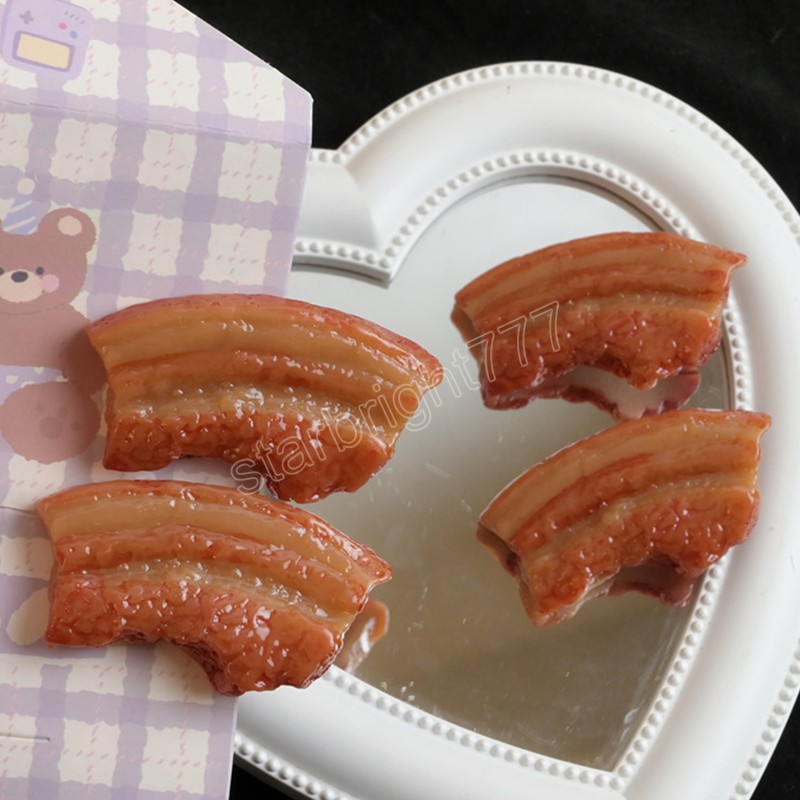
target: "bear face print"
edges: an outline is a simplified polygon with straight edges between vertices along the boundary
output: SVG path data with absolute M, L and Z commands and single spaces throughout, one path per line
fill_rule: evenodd
M 86 214 L 74 209 L 60 209 L 49 213 L 43 218 L 36 233 L 28 235 L 6 233 L 0 225 L 0 314 L 30 313 L 60 306 L 74 299 L 84 283 L 87 267 L 86 255 L 93 245 L 96 237 L 95 226 Z
M 0 363 L 8 365 L 56 368 L 91 394 L 103 383 L 103 371 L 99 358 L 90 346 L 84 330 L 88 320 L 70 304 L 78 294 L 85 280 L 87 269 L 87 254 L 96 239 L 95 225 L 84 212 L 68 208 L 49 212 L 42 220 L 36 232 L 26 235 L 9 233 L 0 229 Z
M 32 271 L 21 269 L 16 269 L 12 271 L 7 271 L 0 267 L 0 299 L 12 303 L 27 303 L 38 299 L 42 294 L 55 292 L 60 284 L 59 278 L 51 274 L 46 274 L 43 266 L 38 266 Z
M 57 369 L 66 380 L 26 385 L 12 393 L 0 407 L 0 433 L 13 450 L 27 459 L 46 464 L 64 460 L 79 454 L 89 446 L 99 427 L 99 414 L 91 396 L 104 383 L 104 371 L 100 359 L 89 343 L 85 330 L 88 320 L 71 305 L 84 283 L 88 267 L 87 256 L 96 239 L 95 225 L 84 212 L 69 207 L 49 212 L 42 219 L 36 231 L 27 235 L 7 232 L 0 227 L 0 365 Z

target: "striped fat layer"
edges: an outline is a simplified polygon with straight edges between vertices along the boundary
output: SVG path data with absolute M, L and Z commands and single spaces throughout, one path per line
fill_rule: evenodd
M 303 613 L 326 624 L 345 627 L 362 605 L 374 580 L 356 567 L 342 573 L 318 560 L 304 558 L 292 550 L 183 526 L 164 526 L 154 529 L 123 529 L 90 537 L 81 536 L 61 539 L 55 550 L 60 575 L 91 574 L 110 584 L 128 580 L 197 585 L 220 594 L 237 592 L 269 605 L 296 608 Z
M 767 415 L 741 411 L 711 411 L 699 409 L 685 409 L 621 423 L 564 449 L 525 472 L 498 494 L 483 513 L 481 520 L 483 525 L 506 542 L 548 502 L 578 482 L 606 469 L 612 464 L 649 453 L 670 452 L 683 448 L 701 448 L 715 443 L 743 441 L 756 442 L 770 424 Z
M 524 558 L 534 562 L 539 559 L 558 558 L 563 551 L 585 553 L 588 562 L 595 558 L 598 547 L 607 544 L 620 550 L 627 565 L 642 563 L 630 541 L 613 542 L 615 531 L 624 530 L 631 541 L 635 539 L 641 548 L 659 550 L 664 544 L 673 548 L 678 559 L 681 550 L 694 551 L 713 545 L 715 535 L 724 541 L 729 537 L 738 543 L 743 537 L 740 531 L 727 530 L 724 525 L 726 509 L 717 502 L 720 495 L 728 496 L 731 492 L 749 497 L 758 497 L 752 476 L 735 471 L 680 477 L 643 490 L 638 493 L 617 498 L 608 502 L 591 514 L 566 526 L 540 546 L 520 554 Z M 652 526 L 644 529 L 627 524 L 626 520 L 634 520 L 644 515 Z M 516 542 L 512 542 L 512 549 L 516 549 Z
M 639 280 L 662 287 L 668 294 L 684 292 L 683 286 L 692 287 L 695 280 L 692 275 L 712 275 L 712 286 L 745 261 L 739 254 L 669 234 L 655 234 L 612 234 L 597 236 L 556 245 L 503 263 L 481 275 L 457 294 L 457 303 L 472 318 L 480 317 L 489 306 L 522 293 L 536 292 L 541 286 L 540 302 L 553 302 L 562 290 L 559 286 L 568 288 L 575 282 L 574 292 L 583 292 L 588 279 L 594 278 L 596 294 L 609 294 L 612 288 L 604 289 L 604 281 L 609 280 L 611 286 L 617 280 L 625 281 L 625 272 L 630 275 L 629 281 L 635 285 Z
M 592 271 L 580 271 L 576 275 L 550 281 L 508 287 L 508 293 L 497 297 L 492 302 L 482 304 L 479 310 L 474 312 L 473 323 L 477 329 L 484 330 L 497 325 L 496 321 L 528 316 L 553 304 L 580 303 L 593 300 L 602 303 L 631 303 L 641 299 L 642 303 L 678 309 L 696 309 L 708 315 L 718 315 L 728 291 L 729 275 L 721 270 L 685 275 L 646 271 L 645 265 L 632 274 L 619 265 L 609 265 L 600 277 Z
M 399 390 L 370 376 L 338 373 L 333 369 L 304 365 L 268 364 L 248 353 L 220 353 L 209 355 L 190 353 L 171 361 L 158 361 L 119 366 L 109 373 L 109 385 L 113 394 L 111 409 L 117 415 L 135 414 L 143 417 L 168 418 L 220 413 L 240 416 L 286 414 L 303 419 L 318 419 L 322 425 L 341 418 L 356 424 L 366 423 L 378 435 L 385 433 L 399 434 L 407 420 L 417 409 L 419 393 L 409 386 Z
M 532 553 L 539 548 L 557 544 L 567 531 L 590 520 L 592 516 L 605 514 L 608 508 L 621 501 L 640 496 L 661 486 L 696 480 L 724 480 L 726 476 L 735 475 L 738 485 L 751 490 L 755 487 L 758 458 L 758 444 L 750 439 L 735 442 L 713 441 L 700 447 L 692 446 L 666 451 L 639 454 L 610 464 L 579 479 L 536 510 L 511 537 L 508 545 L 517 553 Z
M 249 301 L 238 296 L 211 296 L 195 298 L 179 298 L 171 303 L 155 302 L 128 309 L 90 326 L 89 335 L 109 371 L 120 365 L 151 359 L 167 359 L 198 351 L 249 352 L 266 359 L 276 356 L 302 364 L 336 364 L 339 370 L 371 375 L 395 385 L 411 381 L 429 384 L 438 367 L 436 360 L 417 345 L 356 317 L 327 309 L 317 309 L 309 304 L 255 296 Z
M 389 577 L 389 567 L 367 548 L 360 546 L 313 514 L 281 502 L 243 493 L 236 489 L 170 481 L 112 481 L 67 490 L 42 501 L 37 506 L 55 546 L 64 538 L 92 538 L 116 531 L 119 527 L 157 530 L 166 526 L 178 526 L 230 536 L 297 553 L 301 558 L 319 562 L 326 567 L 359 580 L 381 582 Z

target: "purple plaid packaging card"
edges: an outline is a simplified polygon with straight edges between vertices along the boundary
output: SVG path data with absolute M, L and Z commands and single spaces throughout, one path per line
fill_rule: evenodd
M 235 702 L 214 694 L 195 663 L 171 646 L 110 647 L 103 650 L 49 649 L 42 640 L 48 610 L 47 587 L 52 560 L 48 540 L 31 509 L 37 499 L 67 486 L 116 477 L 102 468 L 104 373 L 83 332 L 88 322 L 139 301 L 186 294 L 235 291 L 283 294 L 288 278 L 310 144 L 311 100 L 308 93 L 170 0 L 0 0 L 0 645 L 0 799 L 7 800 L 226 798 L 230 773 Z M 226 468 L 197 460 L 157 476 L 231 483 Z
M 310 146 L 310 98 L 305 91 L 170 0 L 5 0 L 0 8 L 0 326 L 0 505 L 25 510 L 38 498 L 64 486 L 106 477 L 99 466 L 102 449 L 101 414 L 103 372 L 82 331 L 88 321 L 141 300 L 186 294 L 233 291 L 285 292 Z
M 213 693 L 203 672 L 193 660 L 171 646 L 113 646 L 99 650 L 74 648 L 49 649 L 42 639 L 48 612 L 47 590 L 52 560 L 48 538 L 34 514 L 0 508 L 0 732 L 0 799 L 9 800 L 170 800 L 225 800 L 229 789 L 236 701 Z

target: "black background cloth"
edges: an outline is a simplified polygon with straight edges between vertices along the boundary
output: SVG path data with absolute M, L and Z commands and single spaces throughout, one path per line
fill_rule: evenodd
M 370 118 L 408 93 L 461 70 L 513 61 L 551 60 L 577 63 L 616 71 L 672 94 L 711 119 L 735 139 L 771 174 L 797 209 L 800 202 L 800 4 L 795 0 L 528 0 L 428 0 L 424 2 L 326 2 L 258 0 L 181 0 L 182 4 L 307 89 L 314 98 L 313 146 L 335 149 Z M 755 800 L 789 800 L 800 796 L 800 705 L 793 714 L 754 796 Z M 235 767 L 230 800 L 282 798 L 282 794 Z

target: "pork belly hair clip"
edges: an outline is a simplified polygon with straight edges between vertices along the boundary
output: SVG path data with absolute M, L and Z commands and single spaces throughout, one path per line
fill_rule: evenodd
M 242 475 L 262 474 L 269 489 L 281 499 L 303 502 L 315 501 L 337 490 L 356 491 L 392 457 L 397 439 L 418 408 L 422 395 L 442 380 L 441 363 L 418 344 L 362 318 L 306 302 L 267 295 L 219 294 L 162 299 L 131 306 L 93 323 L 88 330 L 90 340 L 102 358 L 109 378 L 106 405 L 107 437 L 104 464 L 109 469 L 127 471 L 156 470 L 183 456 L 216 457 L 235 465 Z
M 619 423 L 562 450 L 527 470 L 500 492 L 481 514 L 478 536 L 510 574 L 517 579 L 523 603 L 531 620 L 538 625 L 549 625 L 570 618 L 587 599 L 634 590 L 655 596 L 667 605 L 682 606 L 689 601 L 698 578 L 731 548 L 745 541 L 756 523 L 760 498 L 757 483 L 761 436 L 771 423 L 769 415 L 754 412 L 686 409 Z
M 368 601 L 368 592 L 391 577 L 391 568 L 370 549 L 355 542 L 313 513 L 286 503 L 224 487 L 173 481 L 138 481 L 120 480 L 74 487 L 41 500 L 36 508 L 50 535 L 55 561 L 50 590 L 50 612 L 45 638 L 49 644 L 87 647 L 166 640 L 180 647 L 199 663 L 217 691 L 230 696 L 287 685 L 303 688 L 320 676 L 341 653 L 347 632 Z M 365 651 L 386 628 L 385 612 L 376 616 L 382 628 L 365 637 L 359 627 L 360 650 Z
M 505 262 L 481 274 L 457 293 L 452 318 L 479 364 L 482 397 L 488 408 L 519 408 L 537 398 L 560 397 L 570 401 L 589 401 L 619 419 L 633 418 L 682 407 L 700 386 L 698 370 L 722 342 L 722 311 L 729 292 L 731 276 L 746 260 L 742 254 L 666 232 L 646 233 L 607 233 L 553 245 Z

